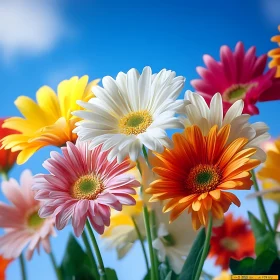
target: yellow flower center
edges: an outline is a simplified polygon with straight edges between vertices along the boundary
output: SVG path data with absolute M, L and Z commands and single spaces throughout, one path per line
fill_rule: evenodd
M 193 193 L 201 193 L 208 192 L 214 190 L 219 183 L 221 178 L 221 174 L 218 167 L 212 165 L 206 164 L 199 164 L 191 169 L 188 176 L 186 181 L 186 185 L 187 189 Z
M 38 211 L 36 211 L 32 212 L 32 213 L 28 215 L 27 222 L 28 227 L 32 229 L 37 229 L 41 227 L 44 222 L 44 219 L 42 218 L 40 218 L 39 214 L 38 216 Z
M 151 124 L 153 120 L 151 115 L 148 111 L 144 110 L 143 111 L 133 112 L 131 112 L 125 116 L 122 117 L 119 122 L 119 126 L 120 132 L 127 135 L 131 135 L 132 134 L 137 135 L 146 131 L 146 130 Z
M 85 199 L 90 200 L 94 200 L 104 189 L 104 187 L 102 181 L 98 176 L 94 175 L 85 175 L 81 177 L 73 184 L 73 185 L 70 192 L 72 197 L 79 200 Z
M 226 237 L 227 238 L 223 238 L 220 242 L 221 244 L 226 250 L 234 252 L 235 251 L 239 248 L 239 244 L 235 239 Z
M 222 96 L 223 96 L 223 100 L 227 101 L 228 102 L 233 103 L 238 100 L 240 99 L 244 99 L 247 93 L 251 88 L 256 86 L 256 83 L 253 83 L 249 84 L 235 84 L 230 87 L 227 89 L 225 91 Z

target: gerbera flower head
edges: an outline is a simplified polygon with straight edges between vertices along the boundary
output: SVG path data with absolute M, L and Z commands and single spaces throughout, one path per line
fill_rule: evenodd
M 211 245 L 210 250 L 209 257 L 216 258 L 215 265 L 219 266 L 223 269 L 227 270 L 229 268 L 229 264 L 230 258 L 240 260 L 246 257 L 251 257 L 255 255 L 255 239 L 252 231 L 249 226 L 249 222 L 240 217 L 235 219 L 231 212 L 225 216 L 225 219 L 223 225 L 219 227 L 213 228 L 213 235 L 210 242 Z
M 256 152 L 256 148 L 244 148 L 249 141 L 245 137 L 238 138 L 231 142 L 228 141 L 232 125 L 228 124 L 218 130 L 217 125 L 213 126 L 205 137 L 199 127 L 195 125 L 186 128 L 183 134 L 177 133 L 173 135 L 174 148 L 170 150 L 166 149 L 162 154 L 154 153 L 162 162 L 152 170 L 161 177 L 150 184 L 150 188 L 145 191 L 153 196 L 150 201 L 164 200 L 169 199 L 168 203 L 164 206 L 163 211 L 167 212 L 171 211 L 170 222 L 176 220 L 186 209 L 192 216 L 193 227 L 196 231 L 202 225 L 207 225 L 209 214 L 215 219 L 222 219 L 225 213 L 229 208 L 232 203 L 240 207 L 240 201 L 230 190 L 243 190 L 250 189 L 252 183 L 249 171 L 260 164 L 260 160 L 251 158 Z
M 272 58 L 272 59 L 269 63 L 269 67 L 272 68 L 277 67 L 277 71 L 275 76 L 276 78 L 280 78 L 280 35 L 276 35 L 271 38 L 271 41 L 277 43 L 279 47 L 272 50 L 268 52 L 268 56 Z M 278 27 L 279 33 L 280 31 L 280 24 Z
M 204 136 L 208 134 L 211 128 L 216 124 L 219 130 L 226 125 L 230 124 L 231 128 L 228 138 L 228 144 L 238 138 L 246 138 L 248 141 L 245 147 L 248 148 L 255 148 L 256 152 L 253 157 L 263 162 L 266 160 L 266 154 L 262 148 L 262 143 L 268 140 L 270 136 L 268 132 L 268 126 L 262 122 L 257 122 L 252 124 L 248 122 L 250 115 L 242 113 L 244 106 L 244 101 L 239 100 L 232 104 L 226 113 L 224 114 L 222 97 L 220 93 L 216 93 L 212 98 L 209 107 L 204 98 L 199 94 L 187 91 L 185 95 L 185 108 L 180 112 L 184 112 L 187 118 L 182 117 L 181 120 L 185 127 L 193 125 L 197 125 L 200 129 Z
M 91 141 L 89 148 L 91 149 L 102 143 L 102 151 L 112 149 L 108 154 L 108 160 L 112 160 L 117 157 L 119 163 L 128 155 L 134 161 L 138 158 L 142 145 L 145 145 L 148 149 L 162 152 L 165 146 L 169 146 L 171 144 L 165 130 L 166 129 L 183 127 L 175 116 L 175 112 L 183 105 L 182 101 L 176 99 L 183 87 L 185 79 L 181 76 L 175 77 L 176 73 L 172 71 L 162 70 L 157 74 L 152 74 L 151 67 L 145 67 L 141 75 L 134 68 L 125 73 L 121 72 L 117 75 L 116 80 L 109 76 L 102 78 L 103 88 L 98 86 L 94 88 L 96 97 L 86 102 L 79 101 L 78 104 L 87 110 L 74 112 L 73 114 L 85 120 L 77 123 L 78 127 L 74 130 L 82 141 Z
M 34 193 L 31 188 L 33 180 L 31 172 L 29 170 L 25 170 L 21 175 L 20 180 L 20 184 L 14 179 L 2 182 L 2 190 L 7 199 L 14 205 L 8 205 L 0 201 L 0 227 L 5 229 L 5 234 L 0 237 L 0 254 L 5 258 L 10 259 L 19 257 L 19 256 L 27 245 L 26 259 L 31 259 L 35 249 L 39 250 L 41 244 L 47 253 L 50 253 L 51 249 L 49 238 L 51 236 L 55 236 L 54 225 L 54 219 L 47 217 L 43 219 L 39 217 L 38 212 L 41 203 L 34 199 Z
M 90 151 L 88 149 L 88 143 L 77 141 L 76 145 L 68 141 L 67 146 L 61 148 L 62 154 L 55 152 L 51 152 L 51 158 L 44 162 L 43 166 L 51 173 L 49 174 L 40 174 L 35 177 L 35 182 L 33 189 L 37 191 L 35 198 L 43 201 L 43 205 L 39 212 L 40 217 L 45 217 L 51 215 L 55 218 L 56 227 L 60 230 L 64 228 L 71 219 L 75 235 L 80 236 L 83 231 L 87 217 L 95 230 L 101 235 L 104 231 L 104 227 L 110 225 L 110 207 L 120 212 L 122 209 L 122 205 L 135 205 L 135 199 L 130 195 L 137 194 L 134 188 L 141 185 L 131 174 L 125 173 L 133 167 L 128 158 L 119 164 L 116 161 L 108 162 L 107 157 L 110 151 L 102 152 L 102 146 L 99 146 Z
M 6 269 L 8 266 L 13 260 L 14 259 L 6 259 L 1 256 L 0 257 L 0 279 L 5 280 L 6 278 L 6 272 L 5 274 Z
M 277 202 L 280 202 L 280 177 L 279 173 L 280 169 L 279 167 L 280 159 L 280 139 L 274 141 L 273 149 L 269 149 L 267 152 L 267 158 L 264 164 L 257 174 L 262 186 L 262 190 L 254 195 L 259 195 L 263 195 L 264 197 L 265 198 L 273 200 Z M 254 193 L 250 196 L 253 197 Z
M 102 236 L 104 244 L 108 249 L 116 249 L 117 253 L 119 259 L 123 258 L 130 250 L 133 246 L 134 243 L 138 240 L 138 236 L 135 228 L 133 220 L 134 220 L 138 227 L 143 238 L 146 234 L 142 212 L 143 204 L 142 200 L 138 194 L 133 196 L 136 202 L 136 204 L 132 206 L 124 206 L 121 212 L 113 210 L 112 212 L 110 226 L 106 228 Z
M 197 233 L 193 230 L 191 225 L 192 223 L 190 216 L 186 215 L 181 215 L 174 223 L 170 224 L 169 223 L 168 215 L 162 213 L 162 203 L 159 202 L 154 204 L 155 217 L 157 229 L 157 238 L 153 242 L 153 246 L 157 251 L 158 258 L 160 262 L 164 262 L 167 260 L 171 268 L 176 274 L 180 274 L 186 259 L 190 251 L 192 245 L 196 237 Z
M 195 90 L 205 97 L 207 103 L 210 103 L 211 98 L 215 93 L 220 92 L 222 96 L 223 104 L 225 111 L 236 101 L 241 99 L 244 100 L 244 112 L 253 115 L 258 114 L 259 111 L 255 104 L 259 101 L 265 101 L 279 99 L 280 97 L 279 92 L 276 90 L 267 94 L 266 90 L 270 90 L 276 70 L 276 68 L 271 69 L 265 73 L 264 72 L 267 60 L 267 55 L 265 54 L 258 57 L 256 55 L 256 47 L 251 47 L 246 53 L 242 42 L 237 42 L 234 52 L 227 46 L 222 46 L 220 49 L 220 57 L 221 61 L 217 61 L 212 57 L 204 54 L 203 59 L 207 68 L 197 67 L 197 71 L 202 79 L 197 79 L 190 81 Z
M 15 104 L 23 116 L 23 118 L 19 117 L 13 117 L 6 120 L 3 126 L 7 128 L 18 130 L 22 134 L 13 134 L 8 136 L 3 139 L 3 145 L 5 149 L 12 149 L 12 151 L 20 151 L 17 160 L 17 164 L 22 164 L 28 160 L 36 151 L 45 146 L 51 145 L 61 147 L 68 141 L 75 142 L 77 137 L 72 131 L 76 123 L 79 119 L 71 114 L 72 111 L 82 109 L 76 103 L 77 100 L 87 101 L 94 96 L 90 89 L 99 82 L 95 80 L 88 84 L 88 76 L 84 76 L 80 78 L 74 76 L 69 80 L 62 81 L 58 86 L 57 91 L 57 95 L 50 87 L 46 86 L 41 87 L 36 93 L 37 103 L 27 96 L 21 96 L 16 99 Z
M 6 150 L 2 148 L 0 148 L 0 172 L 8 173 L 15 163 L 18 155 L 18 152 L 12 152 L 10 148 Z M 18 131 L 2 127 L 3 124 L 5 120 L 4 118 L 0 118 L 0 141 L 5 137 L 12 134 L 16 134 L 19 133 Z

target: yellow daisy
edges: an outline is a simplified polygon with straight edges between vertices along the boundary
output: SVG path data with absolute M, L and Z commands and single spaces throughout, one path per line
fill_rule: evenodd
M 7 136 L 3 139 L 3 147 L 6 149 L 12 149 L 12 151 L 20 151 L 17 160 L 17 164 L 23 164 L 38 150 L 43 147 L 50 145 L 57 146 L 62 146 L 68 141 L 75 142 L 77 138 L 76 134 L 72 132 L 75 126 L 76 122 L 80 120 L 79 118 L 70 114 L 74 111 L 81 110 L 80 106 L 75 103 L 78 99 L 86 102 L 91 99 L 95 95 L 91 92 L 91 88 L 97 84 L 99 80 L 94 80 L 88 84 L 88 76 L 84 76 L 80 78 L 75 76 L 68 80 L 64 80 L 58 85 L 57 94 L 48 86 L 44 86 L 39 89 L 36 94 L 37 103 L 27 96 L 21 96 L 16 99 L 15 104 L 24 117 L 12 117 L 6 120 L 3 127 L 14 129 L 22 134 L 14 134 Z
M 279 169 L 280 163 L 280 139 L 279 139 L 274 142 L 274 144 L 273 149 L 268 150 L 267 153 L 267 157 L 266 161 L 263 166 L 257 174 L 262 184 L 262 188 L 263 190 L 255 194 L 258 195 L 263 195 L 264 197 L 265 198 L 274 200 L 278 202 L 280 202 L 280 176 L 279 172 L 280 168 Z

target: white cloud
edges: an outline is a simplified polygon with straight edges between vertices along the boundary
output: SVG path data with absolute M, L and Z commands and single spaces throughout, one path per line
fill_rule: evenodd
M 65 24 L 60 13 L 60 10 L 55 1 L 56 0 L 0 0 L 0 50 L 4 58 L 8 60 L 18 54 L 36 54 L 47 51 L 52 48 L 60 37 L 65 34 L 66 28 Z

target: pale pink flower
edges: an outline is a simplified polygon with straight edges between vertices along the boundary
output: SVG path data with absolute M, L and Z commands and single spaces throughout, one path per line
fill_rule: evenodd
M 135 187 L 139 187 L 140 184 L 133 175 L 126 173 L 132 168 L 131 161 L 127 159 L 118 164 L 116 159 L 110 163 L 107 159 L 109 151 L 103 152 L 101 145 L 92 150 L 88 150 L 88 143 L 78 141 L 75 146 L 72 142 L 68 142 L 66 147 L 61 147 L 62 155 L 57 152 L 51 152 L 51 158 L 44 162 L 43 166 L 51 173 L 47 175 L 39 174 L 35 178 L 34 190 L 38 191 L 35 197 L 43 202 L 43 206 L 38 213 L 43 218 L 51 214 L 55 219 L 56 228 L 60 230 L 64 228 L 71 219 L 73 225 L 75 236 L 80 236 L 83 231 L 87 217 L 94 228 L 101 235 L 104 231 L 104 226 L 109 226 L 111 213 L 110 208 L 120 211 L 122 210 L 122 205 L 134 205 L 135 201 L 131 194 L 136 194 Z
M 7 199 L 14 205 L 8 205 L 0 201 L 0 227 L 5 229 L 5 234 L 0 237 L 0 254 L 8 259 L 13 258 L 17 258 L 22 252 L 27 245 L 26 257 L 29 261 L 32 257 L 35 249 L 40 250 L 40 243 L 48 254 L 51 250 L 49 236 L 55 236 L 54 223 L 54 219 L 47 217 L 44 219 L 39 217 L 38 212 L 40 206 L 40 202 L 34 199 L 34 193 L 32 190 L 32 184 L 33 180 L 31 172 L 29 170 L 25 170 L 21 175 L 20 180 L 20 185 L 15 179 L 11 179 L 2 183 L 2 190 Z

